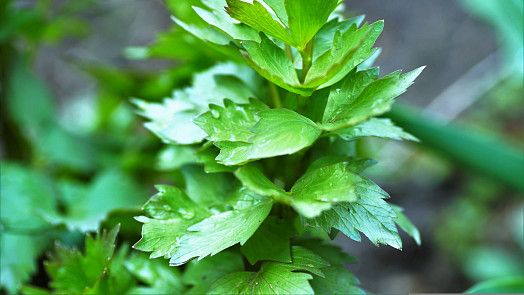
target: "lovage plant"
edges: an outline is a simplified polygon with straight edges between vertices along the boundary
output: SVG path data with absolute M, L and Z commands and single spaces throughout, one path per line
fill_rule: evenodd
M 162 103 L 135 102 L 142 114 L 150 120 L 145 126 L 170 146 L 164 155 L 171 157 L 177 186 L 157 185 L 158 193 L 144 205 L 145 216 L 135 218 L 143 223 L 142 238 L 134 245 L 135 249 L 151 252 L 151 258 L 165 257 L 173 267 L 188 264 L 186 271 L 197 268 L 202 275 L 189 274 L 186 282 L 194 293 L 302 294 L 307 293 L 362 293 L 357 279 L 341 265 L 352 261 L 351 257 L 314 235 L 324 230 L 331 238 L 340 232 L 359 242 L 361 232 L 377 245 L 381 243 L 400 249 L 402 245 L 397 230 L 397 225 L 419 241 L 418 232 L 397 207 L 387 203 L 388 194 L 361 173 L 376 161 L 358 157 L 354 142 L 363 137 L 416 140 L 388 119 L 376 117 L 388 112 L 396 97 L 406 91 L 423 68 L 404 74 L 398 71 L 379 78 L 379 68 L 370 68 L 377 51 L 372 47 L 384 27 L 382 21 L 361 24 L 363 17 L 343 19 L 340 14 L 341 0 L 255 0 L 251 2 L 236 0 L 202 0 L 203 7 L 193 7 L 204 22 L 191 25 L 174 18 L 177 24 L 236 61 L 243 60 L 248 66 L 231 62 L 219 64 L 209 70 L 195 75 L 191 86 L 177 91 Z

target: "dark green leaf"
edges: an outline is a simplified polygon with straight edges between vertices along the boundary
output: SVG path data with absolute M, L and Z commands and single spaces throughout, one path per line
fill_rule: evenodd
M 363 290 L 358 287 L 359 281 L 356 277 L 341 265 L 335 265 L 322 269 L 325 274 L 325 278 L 320 277 L 316 277 L 310 282 L 311 286 L 316 294 L 366 294 Z
M 228 274 L 241 271 L 244 269 L 243 261 L 241 255 L 233 252 L 224 251 L 214 256 L 207 257 L 199 261 L 193 260 L 188 263 L 185 269 L 183 277 L 184 283 L 194 286 L 186 294 L 205 294 L 213 282 L 219 278 Z
M 275 216 L 268 216 L 268 217 L 251 238 L 241 247 L 241 251 L 251 264 L 264 260 L 269 260 L 283 262 L 291 262 L 291 251 L 290 240 L 296 233 L 291 224 Z

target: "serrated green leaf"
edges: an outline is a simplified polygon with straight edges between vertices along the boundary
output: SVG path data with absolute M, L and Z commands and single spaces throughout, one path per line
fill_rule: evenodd
M 288 24 L 289 30 L 295 42 L 291 43 L 281 40 L 296 47 L 300 50 L 303 50 L 308 42 L 312 39 L 319 30 L 326 22 L 331 14 L 338 5 L 339 0 L 310 0 L 306 2 L 299 0 L 286 0 L 284 3 L 288 18 Z
M 344 77 L 359 64 L 368 58 L 373 52 L 371 49 L 375 41 L 381 33 L 384 23 L 380 21 L 370 25 L 364 24 L 360 29 L 356 30 L 356 25 L 352 25 L 348 30 L 343 33 L 336 31 L 333 41 L 331 49 L 322 55 L 318 57 L 312 65 L 307 74 L 304 84 L 305 87 L 317 87 L 320 89 L 336 83 Z
M 139 109 L 141 115 L 152 121 L 143 124 L 166 143 L 177 144 L 191 144 L 201 142 L 205 137 L 205 132 L 203 131 L 191 121 L 194 117 L 207 111 L 209 104 L 222 104 L 223 99 L 227 98 L 237 103 L 247 103 L 249 97 L 255 97 L 251 89 L 245 85 L 245 81 L 250 81 L 252 75 L 247 67 L 242 67 L 229 62 L 223 64 L 219 64 L 203 72 L 194 75 L 192 86 L 181 90 L 174 91 L 172 98 L 165 99 L 162 103 L 151 103 L 139 100 L 133 100 Z M 194 97 L 200 98 L 196 101 Z
M 286 28 L 273 18 L 262 4 L 256 0 L 251 3 L 239 0 L 227 0 L 227 7 L 225 7 L 226 12 L 233 18 L 253 28 L 257 31 L 263 32 L 267 35 L 275 38 L 283 42 L 291 45 L 295 45 L 292 37 L 286 29 Z
M 251 159 L 265 158 L 294 153 L 313 144 L 320 135 L 321 131 L 313 121 L 293 111 L 285 109 L 272 109 L 270 110 L 261 112 L 258 114 L 260 118 L 259 122 L 252 128 L 252 132 L 255 134 L 251 140 L 253 144 L 250 150 L 248 157 Z
M 305 224 L 316 228 L 323 228 L 328 233 L 332 227 L 339 230 L 347 236 L 357 241 L 361 241 L 359 231 L 368 237 L 376 246 L 380 243 L 388 245 L 401 250 L 402 244 L 395 225 L 394 219 L 396 215 L 393 209 L 381 198 L 389 197 L 382 189 L 368 179 L 363 178 L 363 181 L 357 185 L 357 194 L 359 199 L 355 202 L 351 203 L 342 203 L 335 205 L 332 209 L 325 211 L 318 217 L 304 221 Z
M 339 104 L 330 117 L 334 117 L 329 122 L 321 125 L 319 127 L 330 131 L 337 130 L 358 124 L 374 116 L 380 115 L 390 110 L 391 106 L 394 102 L 394 98 L 402 94 L 413 82 L 416 77 L 420 74 L 424 67 L 422 67 L 401 76 L 399 71 L 393 73 L 379 80 L 369 83 L 355 99 L 345 104 Z
M 292 225 L 281 219 L 275 216 L 268 216 L 264 222 L 255 233 L 241 248 L 242 253 L 253 266 L 257 261 L 268 260 L 283 262 L 291 262 L 291 251 L 290 240 L 296 233 L 296 232 Z
M 316 277 L 310 282 L 311 286 L 316 294 L 366 294 L 363 290 L 358 287 L 359 281 L 354 275 L 341 265 L 335 265 L 322 269 L 325 274 L 325 278 L 320 277 Z
M 249 161 L 248 154 L 252 144 L 244 142 L 229 142 L 223 141 L 225 142 L 217 142 L 213 143 L 220 149 L 220 154 L 216 158 L 218 163 L 230 166 L 233 165 L 243 164 Z
M 276 199 L 277 200 L 284 200 L 289 199 L 284 189 L 276 185 L 267 178 L 259 169 L 254 166 L 246 165 L 238 169 L 235 173 L 235 175 L 241 182 L 246 188 L 261 195 L 268 196 Z
M 376 164 L 376 161 L 372 159 L 361 159 L 350 157 L 343 155 L 336 155 L 332 156 L 325 156 L 317 159 L 309 165 L 308 169 L 307 169 L 305 174 L 315 170 L 329 165 L 336 164 L 342 162 L 347 162 L 347 169 L 352 172 L 356 174 L 360 173 L 372 165 Z
M 234 193 L 233 199 L 237 200 L 233 205 L 233 210 L 211 215 L 182 215 L 182 219 L 177 216 L 180 212 L 174 213 L 171 205 L 176 206 L 180 193 L 163 195 L 163 199 L 170 199 L 168 206 L 160 202 L 154 202 L 155 207 L 154 214 L 163 217 L 152 219 L 142 216 L 136 219 L 143 223 L 142 238 L 134 247 L 139 250 L 152 252 L 151 258 L 163 256 L 170 259 L 170 265 L 180 265 L 195 257 L 203 258 L 209 255 L 213 255 L 237 243 L 244 244 L 268 215 L 272 205 L 271 200 L 244 189 L 240 189 Z M 163 209 L 168 212 L 159 213 Z M 204 213 L 211 212 L 204 209 Z M 182 211 L 186 209 L 181 207 Z
M 215 281 L 208 292 L 208 294 L 304 294 L 311 294 L 314 292 L 308 282 L 313 278 L 310 274 L 298 272 L 295 271 L 307 271 L 322 275 L 321 269 L 329 265 L 319 257 L 307 250 L 296 246 L 292 248 L 292 263 L 268 262 L 264 262 L 258 272 L 240 272 L 227 275 Z
M 273 83 L 291 92 L 307 96 L 311 95 L 313 91 L 312 87 L 303 87 L 298 80 L 298 76 L 293 64 L 284 51 L 262 33 L 261 35 L 262 40 L 260 43 L 252 42 L 243 42 L 242 45 L 246 51 L 241 51 L 245 61 L 263 77 Z
M 329 93 L 323 115 L 322 122 L 326 123 L 334 120 L 340 109 L 343 106 L 351 103 L 360 95 L 367 85 L 378 79 L 379 71 L 378 67 L 363 71 L 358 71 L 355 69 L 348 74 L 345 78 L 331 87 Z
M 227 165 L 236 165 L 245 163 L 252 160 L 294 153 L 313 144 L 318 137 L 320 136 L 321 132 L 311 120 L 295 112 L 285 109 L 273 109 L 262 111 L 257 114 L 260 119 L 256 125 L 251 128 L 252 137 L 246 142 L 215 142 L 215 145 L 222 150 L 217 159 L 219 163 Z M 247 133 L 247 128 L 242 127 Z M 248 135 L 243 135 L 242 140 Z
M 395 205 L 390 205 L 393 210 L 394 210 L 397 217 L 395 220 L 396 224 L 404 231 L 414 239 L 416 243 L 420 246 L 421 244 L 421 240 L 420 233 L 415 225 L 407 218 L 403 212 L 403 208 L 400 207 Z
M 237 40 L 247 40 L 254 41 L 258 43 L 260 42 L 260 38 L 256 30 L 246 25 L 235 22 L 224 10 L 220 9 L 214 9 L 213 11 L 209 11 L 198 7 L 194 7 L 195 12 L 205 21 L 209 24 L 217 28 L 225 33 L 230 37 Z M 225 7 L 226 5 L 226 1 L 217 1 L 224 5 L 220 6 Z
M 198 163 L 204 164 L 204 170 L 206 173 L 229 172 L 233 172 L 239 167 L 233 166 L 226 166 L 218 163 L 216 159 L 220 153 L 219 149 L 213 146 L 206 146 L 207 144 L 195 154 Z
M 152 217 L 158 219 L 169 219 L 173 218 L 186 219 L 190 219 L 194 218 L 200 220 L 211 215 L 211 213 L 207 210 L 198 205 L 181 190 L 179 188 L 165 185 L 155 185 L 158 193 L 151 198 L 144 206 L 143 210 Z
M 213 141 L 249 142 L 249 140 L 253 135 L 251 129 L 259 120 L 257 113 L 261 111 L 270 109 L 260 101 L 252 99 L 249 104 L 238 104 L 226 99 L 223 107 L 216 105 L 210 105 L 210 111 L 202 114 L 193 119 L 193 122 L 208 134 L 207 139 Z
M 346 32 L 354 23 L 358 28 L 364 19 L 363 15 L 355 17 L 340 22 L 338 18 L 335 18 L 326 23 L 318 32 L 315 37 L 313 53 L 313 62 L 319 57 L 329 50 L 332 46 L 334 37 L 337 30 L 341 32 Z
M 172 20 L 186 31 L 189 33 L 202 40 L 210 42 L 218 45 L 225 46 L 229 44 L 234 40 L 228 36 L 227 36 L 216 29 L 212 27 L 199 26 L 194 24 L 187 24 L 181 20 L 173 16 L 172 15 Z
M 404 131 L 399 127 L 395 126 L 391 120 L 387 119 L 371 118 L 371 119 L 355 126 L 339 130 L 333 133 L 343 139 L 348 141 L 355 140 L 362 137 L 376 137 L 389 139 L 419 141 L 419 140 L 412 135 Z
M 344 202 L 356 200 L 355 190 L 356 184 L 360 181 L 360 177 L 347 169 L 347 163 L 340 163 L 318 168 L 306 174 L 295 183 L 289 192 L 271 182 L 259 169 L 254 166 L 247 165 L 240 168 L 235 172 L 235 176 L 240 180 L 245 187 L 262 195 L 270 197 L 277 201 L 293 207 L 303 216 L 310 218 L 317 216 L 323 211 L 331 208 L 336 202 Z
M 193 286 L 186 294 L 205 294 L 213 282 L 219 278 L 228 274 L 244 270 L 244 266 L 242 258 L 240 254 L 232 252 L 224 251 L 214 256 L 203 258 L 205 259 L 199 261 L 193 260 L 188 263 L 184 271 L 183 279 L 185 284 Z
M 246 190 L 242 192 L 242 199 L 235 205 L 236 209 L 212 216 L 188 228 L 188 233 L 181 237 L 177 244 L 177 250 L 170 259 L 170 265 L 180 265 L 195 257 L 203 258 L 209 255 L 213 255 L 237 243 L 244 244 L 254 233 L 270 212 L 272 205 L 271 199 L 263 198 Z
M 77 249 L 70 250 L 58 244 L 54 253 L 50 254 L 48 261 L 44 262 L 45 267 L 51 279 L 50 286 L 60 293 L 65 293 L 80 294 L 95 287 L 109 266 L 114 252 L 115 244 L 115 240 L 119 230 L 119 225 L 108 232 L 104 231 L 94 238 L 88 235 L 85 241 L 85 254 L 80 253 Z

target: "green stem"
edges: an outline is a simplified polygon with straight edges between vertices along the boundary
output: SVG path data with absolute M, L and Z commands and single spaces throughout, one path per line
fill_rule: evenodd
M 294 63 L 294 59 L 292 51 L 291 46 L 287 44 L 285 44 L 285 51 L 288 57 L 291 61 L 293 63 Z
M 313 52 L 314 44 L 314 40 L 313 38 L 310 42 L 309 41 L 303 51 L 299 51 L 301 55 L 302 59 L 302 73 L 301 82 L 304 83 L 307 74 L 312 64 Z
M 276 85 L 270 82 L 269 83 L 269 88 L 271 100 L 274 108 L 282 108 L 280 96 L 277 88 Z

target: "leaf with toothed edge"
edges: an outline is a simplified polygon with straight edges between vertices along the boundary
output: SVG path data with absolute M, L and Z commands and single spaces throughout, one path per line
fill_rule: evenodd
M 350 127 L 333 132 L 333 134 L 347 141 L 355 140 L 364 137 L 375 137 L 398 140 L 404 140 L 419 141 L 416 137 L 404 131 L 399 127 L 395 126 L 393 122 L 389 119 L 383 119 L 373 118 L 360 124 L 352 127 Z
M 326 261 L 305 248 L 294 246 L 292 249 L 292 263 L 286 263 L 265 261 L 258 272 L 240 272 L 227 275 L 214 282 L 209 289 L 208 294 L 312 294 L 313 290 L 309 284 L 309 280 L 314 279 L 310 272 L 316 276 L 325 277 L 321 270 L 329 265 Z

